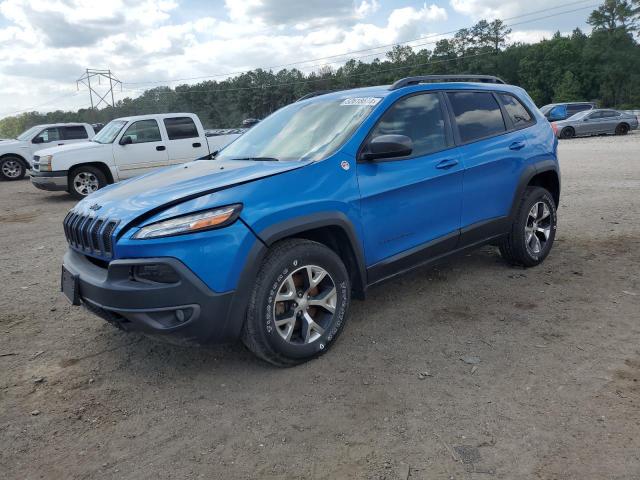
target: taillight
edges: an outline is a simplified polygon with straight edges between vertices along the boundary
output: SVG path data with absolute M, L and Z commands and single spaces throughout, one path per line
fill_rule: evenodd
M 558 129 L 556 124 L 557 123 L 553 122 L 551 124 L 552 129 L 555 135 L 556 134 L 557 134 Z

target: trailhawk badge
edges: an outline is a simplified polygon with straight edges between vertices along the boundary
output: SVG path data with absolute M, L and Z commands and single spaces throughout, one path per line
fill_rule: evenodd
M 343 160 L 341 163 L 341 168 L 346 171 L 348 171 L 350 168 L 350 163 L 347 161 Z

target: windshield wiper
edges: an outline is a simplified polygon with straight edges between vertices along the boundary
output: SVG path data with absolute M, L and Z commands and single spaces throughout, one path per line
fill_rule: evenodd
M 276 158 L 270 157 L 245 157 L 241 158 L 235 158 L 231 160 L 246 161 L 280 161 Z

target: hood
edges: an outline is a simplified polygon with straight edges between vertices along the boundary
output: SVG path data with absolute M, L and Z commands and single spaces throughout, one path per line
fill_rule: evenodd
M 312 162 L 229 161 L 202 160 L 167 168 L 106 187 L 83 199 L 74 209 L 78 213 L 117 220 L 124 226 L 142 215 L 212 192 L 300 168 Z M 243 202 L 240 197 L 237 202 Z
M 111 144 L 101 144 L 96 142 L 86 141 L 85 142 L 81 142 L 46 148 L 38 151 L 37 153 L 39 156 L 48 155 L 53 155 L 68 152 L 83 150 L 98 149 L 108 147 L 106 148 L 111 148 Z
M 11 149 L 22 148 L 26 146 L 24 142 L 13 139 L 6 139 L 4 140 L 0 140 L 0 148 L 5 149 Z

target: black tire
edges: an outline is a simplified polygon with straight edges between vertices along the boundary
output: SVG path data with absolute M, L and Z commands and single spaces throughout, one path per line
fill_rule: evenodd
M 630 128 L 626 123 L 622 123 L 616 126 L 615 133 L 617 135 L 625 135 L 629 132 Z
M 560 137 L 562 139 L 570 139 L 575 137 L 575 131 L 573 127 L 566 127 L 561 130 Z
M 275 244 L 267 255 L 261 267 L 249 301 L 247 315 L 242 333 L 242 340 L 246 347 L 261 359 L 280 367 L 294 366 L 322 355 L 331 347 L 342 330 L 346 322 L 350 303 L 351 287 L 348 273 L 343 263 L 337 254 L 322 244 L 305 239 L 288 239 Z M 288 295 L 287 279 L 309 279 L 303 267 L 316 266 L 328 273 L 315 289 L 314 295 L 319 295 L 320 287 L 327 292 L 332 291 L 331 284 L 335 287 L 336 292 L 334 313 L 319 307 L 310 307 L 316 316 L 312 319 L 325 330 L 321 335 L 318 331 L 312 334 L 318 337 L 306 344 L 303 335 L 303 326 L 308 325 L 296 312 L 299 306 L 297 302 L 307 302 L 307 293 L 314 289 L 307 289 L 303 299 L 297 298 L 306 287 L 296 285 L 296 292 L 290 291 L 295 295 L 291 300 L 276 302 L 276 297 L 286 288 L 284 295 Z M 292 332 L 288 341 L 285 337 L 289 325 L 276 326 L 277 309 L 281 311 L 279 316 L 296 319 L 290 323 Z M 312 339 L 311 329 L 307 329 L 308 340 Z M 318 298 L 310 295 L 309 299 Z
M 499 248 L 504 259 L 511 264 L 527 267 L 533 267 L 543 262 L 552 248 L 555 237 L 557 225 L 557 217 L 555 201 L 549 191 L 540 187 L 527 187 L 517 210 L 509 235 L 500 241 Z M 530 215 L 534 206 L 541 204 L 545 205 L 549 212 L 548 223 L 544 220 L 534 224 Z M 538 226 L 546 232 L 548 226 L 548 236 L 546 240 L 541 240 L 546 237 L 544 232 L 534 231 L 532 225 Z M 536 211 L 544 210 L 544 205 Z M 535 238 L 529 236 L 532 231 Z M 539 247 L 537 252 L 535 246 Z
M 8 155 L 0 159 L 0 179 L 7 181 L 19 180 L 25 177 L 27 166 L 24 160 L 18 156 Z
M 75 199 L 81 199 L 85 197 L 89 194 L 107 185 L 108 183 L 107 177 L 101 169 L 91 166 L 80 166 L 71 170 L 68 179 L 68 191 Z M 81 186 L 76 183 L 78 181 L 78 177 L 82 177 L 84 174 L 85 178 L 93 184 L 95 182 L 98 187 L 94 190 L 90 189 L 86 186 Z M 84 191 L 88 193 L 81 193 Z

